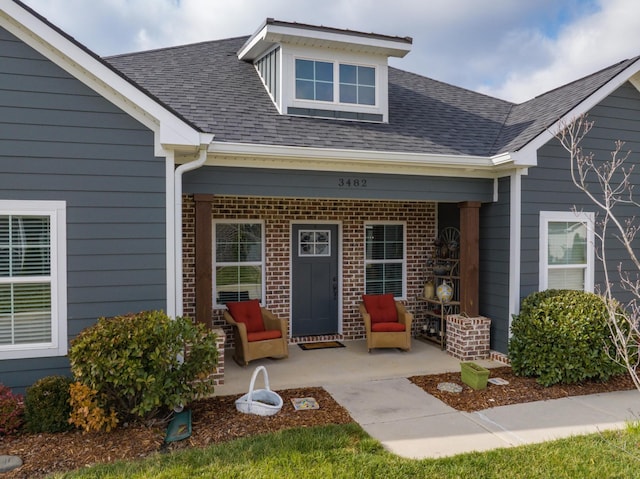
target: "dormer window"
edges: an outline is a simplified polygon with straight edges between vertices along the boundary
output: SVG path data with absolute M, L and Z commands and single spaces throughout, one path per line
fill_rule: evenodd
M 296 74 L 296 99 L 305 100 L 325 101 L 330 102 L 334 101 L 333 74 L 333 64 L 329 62 L 297 59 L 295 68 Z
M 295 99 L 300 100 L 306 100 L 343 103 L 349 104 L 374 106 L 376 102 L 375 94 L 376 90 L 375 67 L 346 64 L 335 64 L 331 62 L 302 59 L 296 59 L 295 66 Z M 338 88 L 334 88 L 334 77 L 339 78 Z
M 388 122 L 388 57 L 404 57 L 410 50 L 412 41 L 410 37 L 398 37 L 280 21 L 268 18 L 255 34 L 251 36 L 238 52 L 238 59 L 252 62 L 279 113 L 283 114 L 344 120 L 375 122 Z
M 360 66 L 344 64 L 340 64 L 340 103 L 349 103 L 363 105 L 375 105 L 375 94 L 376 90 L 375 85 L 375 69 L 372 67 Z

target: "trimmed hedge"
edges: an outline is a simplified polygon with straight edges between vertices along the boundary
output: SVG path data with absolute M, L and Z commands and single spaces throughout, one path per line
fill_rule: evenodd
M 69 377 L 61 376 L 47 376 L 39 380 L 26 390 L 25 403 L 25 413 L 26 429 L 31 432 L 44 432 L 53 433 L 66 431 L 72 429 L 69 419 L 71 410 L 69 401 L 70 397 L 70 385 L 72 381 Z
M 576 383 L 590 379 L 600 380 L 604 381 L 615 375 L 623 373 L 625 368 L 611 359 L 607 352 L 615 352 L 608 324 L 608 313 L 604 300 L 595 294 L 572 290 L 548 290 L 530 294 L 522 302 L 520 314 L 514 316 L 511 329 L 512 335 L 509 346 L 509 355 L 512 368 L 515 374 L 530 377 L 537 377 L 540 384 L 548 386 L 558 383 Z

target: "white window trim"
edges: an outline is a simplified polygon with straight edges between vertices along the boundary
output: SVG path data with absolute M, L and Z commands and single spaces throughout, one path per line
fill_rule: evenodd
M 363 234 L 364 241 L 363 246 L 364 272 L 363 270 L 364 278 L 364 290 L 366 293 L 366 268 L 368 264 L 398 263 L 398 260 L 368 260 L 366 256 L 366 247 L 367 243 L 366 232 L 368 226 L 385 225 L 403 225 L 403 247 L 402 270 L 402 296 L 394 298 L 398 300 L 407 300 L 407 222 L 387 221 L 368 221 L 364 223 L 364 236 Z
M 216 303 L 216 266 L 235 265 L 238 263 L 228 263 L 226 262 L 216 263 L 216 224 L 261 224 L 261 252 L 262 262 L 246 262 L 246 266 L 260 265 L 262 269 L 261 294 L 261 305 L 265 307 L 266 285 L 266 239 L 265 224 L 264 220 L 258 220 L 244 219 L 240 220 L 228 219 L 214 219 L 212 227 L 212 275 L 213 309 L 226 309 L 226 305 Z
M 293 101 L 295 106 L 305 106 L 305 104 L 318 105 L 331 105 L 334 107 L 347 107 L 355 111 L 380 110 L 380 78 L 378 65 L 347 61 L 299 56 L 294 56 L 293 63 Z M 333 65 L 333 101 L 305 99 L 297 98 L 296 83 L 296 64 L 297 60 L 305 60 L 317 62 L 329 63 Z M 344 103 L 339 101 L 340 97 L 340 76 L 339 78 L 340 65 L 358 66 L 371 68 L 374 70 L 375 82 L 375 101 L 373 105 L 356 103 Z
M 540 211 L 539 239 L 539 290 L 542 291 L 548 289 L 548 258 L 547 254 L 548 242 L 548 224 L 551 222 L 582 222 L 586 225 L 587 233 L 587 262 L 585 271 L 584 286 L 584 290 L 588 292 L 594 292 L 595 260 L 594 239 L 594 228 L 595 214 L 591 212 L 555 211 Z
M 9 359 L 22 359 L 61 356 L 65 356 L 68 350 L 67 329 L 67 274 L 66 201 L 30 201 L 0 200 L 0 213 L 11 215 L 31 215 L 50 216 L 51 225 L 51 290 L 52 340 L 48 343 L 24 344 L 5 346 L 0 346 L 0 360 Z

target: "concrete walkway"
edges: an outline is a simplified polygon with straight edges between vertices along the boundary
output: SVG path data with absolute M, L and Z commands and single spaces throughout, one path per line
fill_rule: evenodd
M 438 458 L 471 451 L 479 451 L 540 442 L 575 435 L 623 427 L 628 420 L 640 419 L 640 393 L 633 391 L 617 392 L 498 407 L 473 413 L 466 413 L 455 410 L 413 384 L 406 378 L 416 375 L 460 371 L 459 361 L 433 345 L 414 340 L 410 353 L 391 349 L 377 349 L 368 354 L 365 341 L 344 341 L 345 348 L 308 351 L 303 351 L 295 345 L 289 345 L 289 359 L 279 360 L 263 359 L 254 361 L 247 367 L 241 367 L 234 363 L 228 350 L 225 363 L 225 384 L 216 388 L 216 395 L 243 394 L 247 392 L 254 369 L 261 364 L 267 368 L 271 389 L 278 390 L 296 387 L 323 386 L 369 434 L 380 441 L 389 450 L 406 458 Z M 476 363 L 489 368 L 504 366 L 494 361 L 484 360 Z M 256 388 L 264 387 L 260 377 Z
M 640 419 L 640 393 L 634 390 L 558 399 L 498 407 L 472 413 L 460 412 L 443 403 L 406 379 L 400 378 L 357 382 L 349 384 L 327 384 L 323 386 L 371 436 L 379 440 L 386 449 L 402 457 L 418 459 L 444 457 L 466 452 L 487 450 L 542 442 L 565 437 L 624 427 L 626 421 Z

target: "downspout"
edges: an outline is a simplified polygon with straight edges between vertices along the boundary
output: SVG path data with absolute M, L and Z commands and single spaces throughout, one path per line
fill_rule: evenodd
M 175 316 L 183 316 L 183 246 L 182 235 L 183 231 L 182 220 L 182 181 L 184 173 L 190 171 L 197 169 L 204 165 L 207 159 L 208 148 L 213 140 L 214 135 L 201 135 L 201 142 L 197 158 L 187 163 L 182 164 L 175 169 L 174 174 L 174 235 L 175 255 L 174 259 L 175 283 L 174 293 L 175 303 Z
M 509 284 L 509 312 L 508 323 L 509 339 L 511 336 L 511 326 L 513 315 L 519 313 L 520 302 L 521 272 L 521 232 L 522 196 L 521 194 L 523 170 L 517 169 L 511 174 L 510 189 L 510 252 L 509 275 L 510 279 Z

